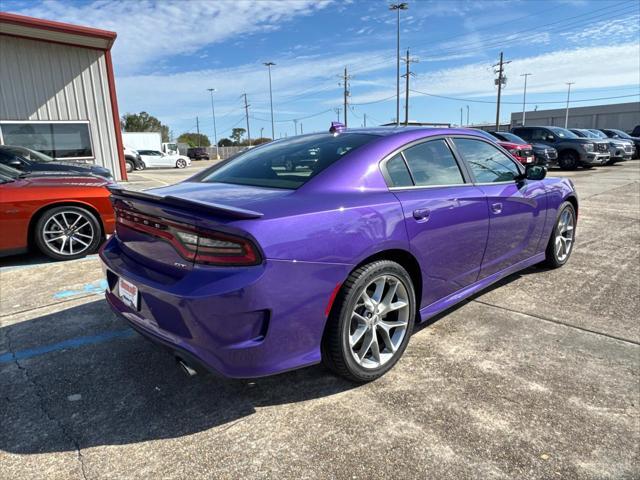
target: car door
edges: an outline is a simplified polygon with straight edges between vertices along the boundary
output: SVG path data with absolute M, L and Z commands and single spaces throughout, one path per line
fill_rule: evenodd
M 171 161 L 170 156 L 163 154 L 163 152 L 157 151 L 153 151 L 154 156 L 155 160 L 157 166 L 164 167 L 171 165 Z
M 486 196 L 489 209 L 489 234 L 480 274 L 480 278 L 486 277 L 532 257 L 537 253 L 546 217 L 547 199 L 543 182 L 522 179 L 523 168 L 507 154 L 494 145 L 481 139 L 454 137 L 455 148 L 460 157 L 464 160 L 477 188 L 481 189 Z
M 488 209 L 484 193 L 470 182 L 468 177 L 454 156 L 448 141 L 444 138 L 436 138 L 411 145 L 387 160 L 383 168 L 391 190 L 401 203 L 411 250 L 420 263 L 424 282 L 421 305 L 426 307 L 450 295 L 477 280 L 488 235 Z

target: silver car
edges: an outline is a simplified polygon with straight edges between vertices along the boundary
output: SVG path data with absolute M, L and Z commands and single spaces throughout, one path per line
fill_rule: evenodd
M 592 138 L 596 138 L 608 141 L 609 145 L 609 149 L 611 156 L 610 164 L 631 159 L 634 158 L 635 152 L 635 146 L 632 141 L 623 139 L 611 138 L 599 130 L 595 129 L 580 129 L 593 135 Z

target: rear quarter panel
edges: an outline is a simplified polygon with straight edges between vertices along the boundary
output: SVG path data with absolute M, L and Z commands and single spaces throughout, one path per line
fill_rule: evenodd
M 558 177 L 548 177 L 543 180 L 546 192 L 548 212 L 546 218 L 544 229 L 540 240 L 539 251 L 544 251 L 556 221 L 560 205 L 570 197 L 574 198 L 577 205 L 578 201 L 578 196 L 574 186 L 569 179 Z

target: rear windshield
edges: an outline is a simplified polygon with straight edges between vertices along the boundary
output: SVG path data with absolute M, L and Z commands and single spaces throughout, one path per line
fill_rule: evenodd
M 201 182 L 215 182 L 288 189 L 297 189 L 319 173 L 349 152 L 378 137 L 374 135 L 355 133 L 336 134 L 324 133 L 296 137 L 271 143 L 243 153 L 201 178 Z

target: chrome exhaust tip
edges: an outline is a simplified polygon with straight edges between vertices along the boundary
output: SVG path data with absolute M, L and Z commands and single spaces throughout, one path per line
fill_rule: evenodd
M 179 366 L 183 373 L 189 377 L 193 377 L 197 375 L 197 371 L 184 362 L 181 358 L 177 358 L 178 367 Z

